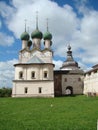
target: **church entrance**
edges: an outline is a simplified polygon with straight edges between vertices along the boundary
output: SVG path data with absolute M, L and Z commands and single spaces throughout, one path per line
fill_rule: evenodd
M 73 88 L 71 86 L 67 86 L 69 87 L 66 87 L 66 96 L 70 96 L 73 95 Z

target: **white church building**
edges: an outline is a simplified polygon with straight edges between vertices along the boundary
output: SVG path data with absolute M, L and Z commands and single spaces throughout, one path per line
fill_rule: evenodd
M 51 49 L 52 41 L 52 36 L 50 32 L 49 33 L 48 28 L 47 26 L 47 31 L 43 36 L 42 32 L 39 31 L 38 26 L 38 22 L 36 25 L 36 30 L 32 32 L 31 36 L 32 40 L 33 41 L 29 40 L 30 38 L 29 34 L 26 31 L 26 26 L 25 28 L 25 32 L 21 35 L 22 45 L 22 50 L 20 50 L 19 55 L 19 63 L 14 65 L 15 67 L 15 79 L 13 80 L 13 84 L 12 97 L 34 97 L 38 96 L 49 97 L 54 97 L 54 80 L 53 71 L 54 65 L 52 61 L 53 53 Z M 41 39 L 44 38 L 44 48 L 42 51 L 41 46 Z M 33 47 L 31 50 L 32 42 L 33 43 Z
M 36 30 L 31 33 L 31 37 L 32 41 L 30 39 L 30 35 L 27 33 L 25 24 L 25 32 L 21 34 L 22 48 L 19 52 L 19 61 L 18 63 L 14 65 L 15 69 L 15 77 L 13 81 L 12 96 L 13 97 L 47 97 L 64 96 L 68 95 L 85 94 L 91 93 L 96 94 L 98 93 L 98 65 L 94 66 L 93 69 L 85 73 L 84 72 L 78 65 L 78 64 L 74 59 L 72 53 L 70 44 L 68 47 L 66 59 L 59 70 L 54 70 L 53 57 L 53 52 L 51 48 L 52 44 L 52 34 L 49 32 L 47 23 L 47 30 L 45 34 L 42 34 L 38 27 L 38 17 L 36 20 Z M 44 49 L 42 49 L 41 44 L 41 40 L 43 39 L 44 41 Z

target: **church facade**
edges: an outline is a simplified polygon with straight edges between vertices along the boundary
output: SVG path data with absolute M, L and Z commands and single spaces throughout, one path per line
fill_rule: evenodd
M 31 42 L 30 37 L 26 30 L 26 26 L 25 28 L 25 32 L 21 34 L 22 48 L 19 53 L 19 61 L 18 63 L 14 65 L 15 69 L 15 78 L 13 81 L 12 97 L 50 97 L 68 95 L 79 94 L 83 94 L 83 72 L 78 65 L 78 64 L 74 59 L 72 55 L 71 47 L 70 45 L 68 46 L 67 57 L 66 61 L 63 64 L 59 70 L 54 70 L 53 57 L 53 53 L 51 48 L 52 42 L 52 34 L 48 31 L 48 27 L 47 25 L 47 30 L 45 34 L 43 35 L 41 31 L 39 31 L 38 26 L 38 24 L 36 24 L 36 30 L 32 32 L 31 36 L 32 40 Z M 41 41 L 42 37 L 44 41 L 44 49 L 41 49 Z
M 22 45 L 22 50 L 20 50 L 19 55 L 19 63 L 14 65 L 15 67 L 15 79 L 13 80 L 13 84 L 12 97 L 38 97 L 36 96 L 45 97 L 54 97 L 54 80 L 53 71 L 54 65 L 52 61 L 53 53 L 51 49 L 52 41 L 51 42 L 52 37 L 51 32 L 50 34 L 47 28 L 47 32 L 43 35 L 41 31 L 39 31 L 38 27 L 38 23 L 36 26 L 36 30 L 32 32 L 31 36 L 32 40 L 33 41 L 29 40 L 30 36 L 29 35 L 26 31 L 26 27 L 25 30 L 25 32 L 21 35 Z M 41 46 L 41 39 L 44 38 L 44 48 L 42 51 Z M 32 49 L 30 49 L 32 45 L 33 42 L 33 46 Z

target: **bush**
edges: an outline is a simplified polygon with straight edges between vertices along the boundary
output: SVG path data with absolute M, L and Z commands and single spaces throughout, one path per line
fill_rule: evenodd
M 7 88 L 3 87 L 4 88 L 0 88 L 0 97 L 11 97 L 12 91 L 12 89 L 11 88 Z

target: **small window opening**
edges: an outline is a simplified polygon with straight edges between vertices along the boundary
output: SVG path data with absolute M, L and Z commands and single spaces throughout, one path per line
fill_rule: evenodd
M 42 88 L 40 86 L 38 90 L 40 94 L 41 92 L 42 94 Z
M 31 78 L 35 78 L 35 72 L 32 72 L 31 74 Z
M 67 82 L 67 78 L 65 78 L 65 82 Z
M 81 81 L 81 78 L 78 78 L 78 81 Z
M 28 88 L 26 87 L 24 91 L 26 92 L 24 93 L 28 93 Z
M 23 77 L 23 72 L 19 72 L 19 78 L 22 79 Z
M 44 74 L 44 78 L 47 78 L 48 76 L 47 71 L 45 71 Z

